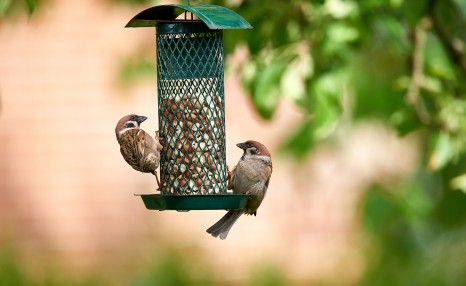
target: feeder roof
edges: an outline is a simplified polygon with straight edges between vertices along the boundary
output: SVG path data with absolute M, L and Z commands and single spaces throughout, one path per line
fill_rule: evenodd
M 236 13 L 229 9 L 221 6 L 206 4 L 190 5 L 171 4 L 167 5 L 161 5 L 149 8 L 139 13 L 130 20 L 125 27 L 151 27 L 156 26 L 158 22 L 170 21 L 174 21 L 178 16 L 187 11 L 195 15 L 207 25 L 211 29 L 251 29 L 252 27 L 245 19 Z

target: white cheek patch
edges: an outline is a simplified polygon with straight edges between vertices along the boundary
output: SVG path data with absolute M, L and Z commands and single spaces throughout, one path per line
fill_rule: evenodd
M 249 159 L 259 160 L 263 162 L 263 163 L 268 165 L 269 164 L 271 163 L 271 158 L 268 156 L 254 155 L 246 154 L 241 158 L 244 160 L 251 160 Z
M 265 164 L 267 164 L 267 165 L 271 163 L 271 161 L 270 157 L 266 156 L 256 156 L 256 158 L 260 160 Z
M 126 128 L 118 132 L 118 134 L 120 137 L 126 132 L 132 129 L 135 129 L 132 127 L 130 128 Z

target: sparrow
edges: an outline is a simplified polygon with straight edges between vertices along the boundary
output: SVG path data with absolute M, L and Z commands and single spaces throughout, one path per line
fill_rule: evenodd
M 226 238 L 231 228 L 242 214 L 251 215 L 257 215 L 257 210 L 265 196 L 269 183 L 272 171 L 272 162 L 270 154 L 267 148 L 262 144 L 256 141 L 250 140 L 236 145 L 244 151 L 238 163 L 234 168 L 229 175 L 229 179 L 227 189 L 232 189 L 234 194 L 244 194 L 249 195 L 246 207 L 241 210 L 230 210 L 216 223 L 206 230 L 210 234 L 215 237 L 220 237 L 222 240 Z
M 140 128 L 141 123 L 145 121 L 148 117 L 131 114 L 123 117 L 119 120 L 115 128 L 116 137 L 120 147 L 120 152 L 127 163 L 136 170 L 145 173 L 151 173 L 155 175 L 159 188 L 160 184 L 156 170 L 158 168 L 160 160 L 160 151 L 162 147 L 159 139 L 158 132 L 155 132 L 155 139 L 150 136 L 150 135 Z

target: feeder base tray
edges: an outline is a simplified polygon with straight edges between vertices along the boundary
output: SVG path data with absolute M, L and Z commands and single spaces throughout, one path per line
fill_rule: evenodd
M 248 195 L 229 194 L 213 195 L 171 195 L 149 194 L 140 194 L 141 197 L 147 209 L 154 210 L 175 210 L 179 211 L 200 210 L 225 210 L 244 209 L 247 203 Z

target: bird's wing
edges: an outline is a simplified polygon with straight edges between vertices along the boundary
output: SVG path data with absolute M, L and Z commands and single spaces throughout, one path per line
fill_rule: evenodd
M 128 148 L 124 145 L 122 144 L 120 147 L 120 151 L 123 157 L 127 163 L 131 166 L 137 166 L 137 162 L 138 162 L 137 158 L 132 150 L 131 149 L 133 148 Z
M 267 189 L 269 185 L 270 180 L 272 171 L 272 167 L 270 167 L 270 171 L 267 177 L 267 179 L 264 185 L 264 192 L 268 190 Z
M 230 173 L 230 178 L 228 182 L 227 189 L 229 190 L 233 189 L 236 183 L 236 166 Z
M 145 147 L 149 149 L 147 150 L 154 151 L 158 151 L 162 149 L 162 145 L 159 142 L 156 135 L 155 139 L 153 138 L 147 133 L 143 131 L 145 135 Z
M 134 129 L 136 130 L 129 130 L 124 133 L 120 138 L 121 142 L 120 147 L 120 151 L 124 158 L 126 162 L 134 168 L 139 166 L 139 160 L 140 156 L 138 151 L 137 148 L 137 141 L 136 143 L 137 134 L 138 130 Z
M 271 160 L 266 160 L 268 161 L 263 161 L 264 164 L 266 169 L 264 170 L 266 171 L 265 173 L 266 179 L 264 185 L 264 193 L 266 192 L 269 184 L 273 168 Z
M 134 141 L 136 144 L 135 148 L 137 153 L 138 153 L 138 161 L 139 166 L 142 171 L 144 170 L 144 163 L 146 147 L 146 135 L 145 131 L 141 130 L 137 130 L 139 131 L 135 134 L 135 139 Z

